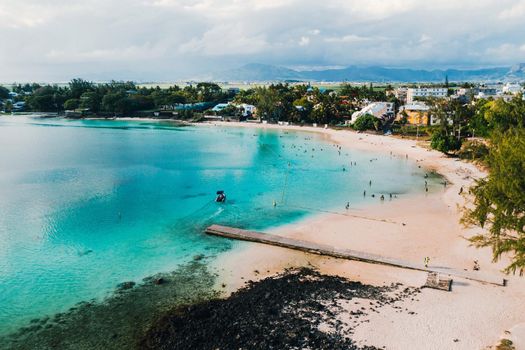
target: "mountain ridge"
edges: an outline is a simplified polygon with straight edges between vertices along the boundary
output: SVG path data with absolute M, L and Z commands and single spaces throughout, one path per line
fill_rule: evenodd
M 349 66 L 344 68 L 319 70 L 296 70 L 279 66 L 256 63 L 250 63 L 240 67 L 212 74 L 211 80 L 219 81 L 334 81 L 373 82 L 434 82 L 443 81 L 448 77 L 449 81 L 482 81 L 517 80 L 525 78 L 525 64 L 521 63 L 510 67 L 495 67 L 471 69 L 431 69 L 391 68 L 379 66 Z

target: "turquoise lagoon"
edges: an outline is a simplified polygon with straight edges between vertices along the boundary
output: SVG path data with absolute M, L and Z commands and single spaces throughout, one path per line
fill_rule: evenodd
M 139 282 L 146 276 L 175 269 L 198 254 L 213 255 L 230 249 L 232 243 L 202 234 L 202 230 L 207 224 L 220 223 L 247 228 L 262 229 L 288 223 L 321 210 L 343 210 L 348 201 L 353 208 L 379 199 L 379 195 L 393 193 L 399 196 L 424 189 L 424 171 L 411 161 L 390 156 L 388 152 L 375 154 L 339 149 L 319 134 L 276 130 L 211 126 L 180 127 L 164 122 L 43 119 L 35 117 L 3 116 L 0 120 L 0 334 L 13 331 L 33 318 L 64 311 L 78 302 L 110 295 L 118 283 L 131 280 Z M 214 203 L 215 191 L 226 190 L 228 201 L 224 204 Z M 364 189 L 377 197 L 362 197 Z

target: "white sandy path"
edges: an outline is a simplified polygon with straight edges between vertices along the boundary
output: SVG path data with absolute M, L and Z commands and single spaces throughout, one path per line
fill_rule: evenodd
M 358 325 L 352 338 L 362 344 L 384 346 L 388 349 L 485 349 L 496 343 L 505 330 L 525 321 L 525 282 L 523 278 L 503 275 L 500 271 L 506 262 L 492 263 L 490 250 L 472 248 L 464 238 L 476 233 L 480 229 L 465 229 L 459 223 L 460 214 L 457 207 L 463 204 L 463 198 L 457 194 L 461 186 L 468 188 L 474 180 L 485 174 L 471 164 L 448 158 L 439 153 L 417 146 L 415 141 L 327 129 L 299 127 L 283 127 L 294 130 L 320 132 L 332 141 L 349 148 L 366 151 L 389 152 L 418 161 L 425 168 L 434 169 L 453 183 L 438 193 L 418 195 L 377 204 L 358 209 L 350 210 L 350 214 L 389 221 L 384 222 L 332 214 L 321 214 L 294 224 L 277 228 L 272 232 L 316 242 L 400 258 L 420 263 L 426 255 L 431 258 L 430 265 L 472 270 L 473 260 L 479 260 L 482 274 L 499 275 L 510 280 L 506 288 L 455 279 L 451 293 L 424 289 L 416 301 L 406 300 L 401 306 L 417 313 L 410 314 L 386 307 L 368 316 L 371 322 Z M 280 272 L 286 267 L 313 265 L 325 273 L 335 274 L 368 284 L 379 285 L 400 282 L 410 286 L 422 286 L 426 277 L 424 273 L 362 263 L 328 258 L 257 244 L 240 242 L 234 244 L 243 247 L 221 257 L 214 263 L 228 292 L 236 290 L 248 279 L 256 280 Z M 284 128 L 276 125 L 247 125 L 243 123 L 227 123 L 226 125 L 273 128 Z M 516 345 L 524 346 L 524 339 L 514 339 Z M 519 335 L 505 334 L 506 339 Z

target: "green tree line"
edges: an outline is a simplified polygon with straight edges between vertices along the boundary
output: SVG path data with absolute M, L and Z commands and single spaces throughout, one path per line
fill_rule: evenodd
M 30 84 L 20 85 L 15 85 L 13 91 L 22 94 L 19 100 L 25 100 L 28 111 L 51 112 L 79 109 L 88 110 L 93 113 L 104 112 L 124 114 L 139 111 L 158 109 L 167 105 L 201 103 L 216 103 L 232 98 L 233 94 L 223 91 L 218 84 L 210 83 L 202 83 L 181 87 L 175 85 L 166 89 L 156 88 L 138 87 L 134 82 L 119 82 L 113 81 L 109 83 L 99 84 L 80 79 L 73 79 L 67 86 Z
M 505 271 L 523 275 L 525 267 L 525 102 L 520 98 L 516 98 L 509 102 L 501 100 L 481 101 L 477 104 L 476 112 L 470 122 L 478 131 L 478 135 L 486 137 L 486 152 L 481 153 L 484 161 L 489 170 L 489 175 L 485 178 L 479 179 L 470 190 L 472 202 L 464 211 L 463 222 L 468 225 L 475 225 L 485 229 L 482 233 L 474 236 L 470 240 L 476 247 L 488 247 L 492 249 L 494 262 L 499 260 L 504 254 L 511 260 Z

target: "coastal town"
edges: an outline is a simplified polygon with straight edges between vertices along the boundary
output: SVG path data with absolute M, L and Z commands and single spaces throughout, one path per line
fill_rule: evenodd
M 389 135 L 393 134 L 411 138 L 433 140 L 432 147 L 447 153 L 459 151 L 464 140 L 487 136 L 491 128 L 488 113 L 504 113 L 506 108 L 522 108 L 525 100 L 523 83 L 516 81 L 492 83 L 449 82 L 446 76 L 442 84 L 352 84 L 347 82 L 314 85 L 310 83 L 286 83 L 250 84 L 243 89 L 235 87 L 235 83 L 216 83 L 212 82 L 184 83 L 183 87 L 172 85 L 162 88 L 158 85 L 145 86 L 131 82 L 96 83 L 74 78 L 70 83 L 61 85 L 12 84 L 10 88 L 2 87 L 0 101 L 5 113 L 44 113 L 49 116 L 60 116 L 71 119 L 88 118 L 147 118 L 188 122 L 208 122 L 221 121 L 323 127 L 347 128 Z
M 210 119 L 243 121 L 243 120 L 275 122 L 275 118 L 262 113 L 257 114 L 256 102 L 251 94 L 258 87 L 276 88 L 282 86 L 280 82 L 260 84 L 253 83 L 242 91 L 237 87 L 231 87 L 237 83 L 184 83 L 184 88 L 174 85 L 167 88 L 147 88 L 132 82 L 113 82 L 107 89 L 118 89 L 121 95 L 116 98 L 127 99 L 121 102 L 120 108 L 115 105 L 103 104 L 102 97 L 93 93 L 97 84 L 79 79 L 75 79 L 69 85 L 71 92 L 69 96 L 63 87 L 36 84 L 12 84 L 2 88 L 0 92 L 0 106 L 4 113 L 29 112 L 56 112 L 67 117 L 110 117 L 133 113 L 143 116 L 179 119 L 186 118 L 185 111 L 200 113 L 205 118 Z M 296 112 L 300 114 L 309 109 L 322 109 L 326 108 L 320 95 L 336 96 L 334 114 L 329 120 L 331 125 L 353 124 L 357 118 L 368 114 L 384 121 L 395 120 L 411 125 L 435 125 L 439 122 L 429 114 L 430 106 L 426 101 L 440 99 L 456 100 L 463 104 L 472 104 L 479 100 L 501 100 L 508 102 L 516 97 L 523 97 L 524 86 L 519 81 L 487 84 L 473 83 L 449 83 L 447 77 L 444 84 L 376 84 L 342 83 L 332 82 L 316 87 L 308 83 L 287 83 L 285 88 L 297 91 L 297 99 L 292 102 Z M 308 118 L 298 119 L 297 123 L 307 123 Z M 56 96 L 56 91 L 63 91 L 63 97 Z M 289 121 L 290 116 L 283 116 L 282 121 Z M 240 101 L 249 101 L 255 104 L 245 103 Z M 126 101 L 131 105 L 125 107 Z

